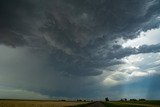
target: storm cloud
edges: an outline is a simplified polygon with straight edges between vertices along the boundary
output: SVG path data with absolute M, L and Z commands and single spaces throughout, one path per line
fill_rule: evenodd
M 13 0 L 0 0 L 0 42 L 1 46 L 0 49 L 12 54 L 10 54 L 1 53 L 0 58 L 4 60 L 0 62 L 3 76 L 11 79 L 3 79 L 2 83 L 6 85 L 15 84 L 12 86 L 19 89 L 30 90 L 51 96 L 70 97 L 76 96 L 77 97 L 84 97 L 91 89 L 96 92 L 97 87 L 102 85 L 98 83 L 104 80 L 95 77 L 101 77 L 105 73 L 108 75 L 115 71 L 110 71 L 110 67 L 124 64 L 125 62 L 120 59 L 133 55 L 152 53 L 156 53 L 160 52 L 160 44 L 146 45 L 139 46 L 138 48 L 130 47 L 123 47 L 121 42 L 124 42 L 138 38 L 141 32 L 146 32 L 152 29 L 158 29 L 160 25 L 160 0 L 84 0 Z M 11 63 L 5 57 L 11 56 Z M 75 89 L 70 89 L 71 84 L 74 84 Z M 89 93 L 91 98 L 97 95 Z M 12 75 L 7 76 L 10 72 Z M 9 69 L 5 67 L 9 65 Z M 16 74 L 12 74 L 13 70 Z M 23 82 L 19 81 L 23 78 Z M 30 81 L 34 81 L 31 85 Z M 77 94 L 83 92 L 84 94 Z M 15 61 L 17 64 L 14 64 Z M 18 63 L 21 67 L 19 67 Z

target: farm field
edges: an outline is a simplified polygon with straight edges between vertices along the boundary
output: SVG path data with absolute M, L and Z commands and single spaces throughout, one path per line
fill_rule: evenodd
M 124 102 L 118 101 L 114 101 L 112 102 L 103 102 L 103 104 L 107 107 L 160 107 L 160 101 L 130 101 Z
M 52 100 L 54 101 L 50 100 L 0 100 L 0 107 L 160 107 L 160 101 L 125 101 L 127 102 L 117 101 L 101 102 L 102 101 L 95 102 L 91 102 L 75 101 L 60 101 Z
M 90 102 L 75 101 L 49 101 L 45 100 L 47 101 L 39 100 L 0 100 L 0 107 L 67 107 L 79 105 L 86 104 Z

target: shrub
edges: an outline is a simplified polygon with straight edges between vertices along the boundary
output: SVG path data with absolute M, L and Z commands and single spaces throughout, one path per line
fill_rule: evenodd
M 137 99 L 130 99 L 130 101 L 137 101 Z
M 139 99 L 139 101 L 146 101 L 146 99 Z

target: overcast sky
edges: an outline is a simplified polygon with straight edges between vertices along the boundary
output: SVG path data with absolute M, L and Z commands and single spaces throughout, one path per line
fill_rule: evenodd
M 111 99 L 132 98 L 160 99 L 160 18 L 160 0 L 0 0 L 0 98 L 47 99 L 58 99 L 62 98 L 71 99 L 78 98 L 97 99 L 101 99 L 108 97 Z

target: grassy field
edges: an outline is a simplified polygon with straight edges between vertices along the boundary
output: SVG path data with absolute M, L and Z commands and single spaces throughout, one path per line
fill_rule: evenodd
M 123 102 L 119 101 L 115 101 L 113 102 L 103 102 L 103 104 L 107 107 L 160 107 L 160 101 L 131 101 Z
M 23 101 L 25 100 L 0 100 L 0 107 L 69 107 L 79 105 L 86 104 L 90 102 L 85 102 L 79 101 L 81 102 L 75 101 L 42 101 L 38 100 L 40 101 L 36 100 L 38 101 L 27 100 Z

